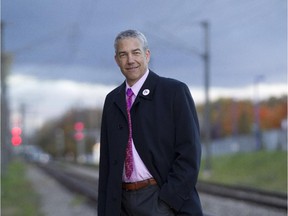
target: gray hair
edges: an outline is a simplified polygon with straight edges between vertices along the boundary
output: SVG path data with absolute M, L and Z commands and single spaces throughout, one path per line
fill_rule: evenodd
M 117 51 L 118 42 L 123 39 L 130 38 L 136 38 L 140 40 L 143 46 L 144 51 L 146 51 L 148 48 L 148 43 L 146 38 L 143 33 L 139 32 L 141 31 L 133 30 L 127 30 L 120 32 L 115 39 L 114 44 L 114 48 L 116 53 Z

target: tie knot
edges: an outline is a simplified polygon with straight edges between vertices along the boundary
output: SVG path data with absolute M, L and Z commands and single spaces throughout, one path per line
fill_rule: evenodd
M 126 94 L 129 98 L 130 97 L 133 95 L 133 92 L 131 88 L 128 88 Z

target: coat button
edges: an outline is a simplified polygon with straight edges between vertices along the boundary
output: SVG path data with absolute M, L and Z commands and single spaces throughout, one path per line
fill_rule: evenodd
M 122 124 L 118 124 L 118 129 L 121 129 L 119 130 L 123 129 L 123 125 Z

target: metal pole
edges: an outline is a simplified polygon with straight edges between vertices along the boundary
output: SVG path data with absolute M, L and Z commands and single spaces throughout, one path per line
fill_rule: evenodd
M 259 84 L 263 78 L 263 75 L 259 75 L 254 78 L 254 130 L 256 146 L 256 150 L 260 150 L 263 148 L 262 143 L 261 131 L 260 126 L 260 121 L 259 104 Z
M 23 103 L 21 103 L 20 108 L 21 117 L 20 124 L 22 131 L 22 135 L 21 133 L 22 139 L 22 146 L 25 147 L 25 145 L 28 145 L 27 139 L 26 126 L 26 105 L 23 101 Z
M 63 129 L 59 128 L 57 128 L 55 132 L 55 136 L 56 152 L 56 156 L 58 160 L 61 160 L 62 155 L 64 147 L 65 142 L 65 138 Z
M 5 52 L 4 47 L 4 24 L 5 23 L 1 22 L 2 37 L 1 38 L 1 79 L 0 84 L 1 82 L 1 111 L 0 113 L 1 131 L 0 135 L 1 139 L 0 143 L 1 147 L 1 173 L 5 175 L 6 168 L 8 164 L 11 157 L 11 150 L 12 150 L 10 142 L 10 121 L 9 116 L 10 118 L 9 105 L 9 98 L 7 93 L 8 91 L 6 80 L 9 74 L 11 62 L 12 62 L 12 56 Z
M 206 156 L 205 171 L 210 171 L 211 169 L 211 155 L 210 134 L 210 101 L 209 97 L 210 79 L 210 59 L 209 50 L 210 46 L 209 41 L 210 36 L 209 35 L 209 24 L 207 21 L 203 21 L 202 24 L 204 29 L 205 37 L 205 51 L 203 55 L 204 63 L 204 70 L 205 70 L 204 74 L 204 78 L 205 98 L 204 119 L 204 141 L 206 153 Z

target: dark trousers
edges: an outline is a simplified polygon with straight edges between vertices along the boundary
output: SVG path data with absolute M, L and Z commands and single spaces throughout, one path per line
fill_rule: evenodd
M 128 191 L 122 190 L 122 197 L 121 216 L 175 216 L 175 215 L 172 209 L 170 209 L 168 205 L 159 199 L 159 187 L 156 185 L 151 185 L 149 186 L 144 188 L 136 191 Z

